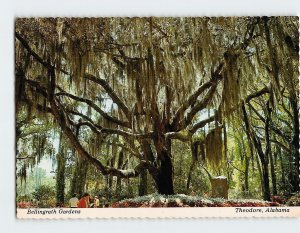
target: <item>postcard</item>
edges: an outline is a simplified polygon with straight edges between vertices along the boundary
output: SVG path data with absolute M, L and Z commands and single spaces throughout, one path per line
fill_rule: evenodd
M 15 18 L 15 59 L 16 205 L 17 217 L 22 219 L 105 218 L 131 218 L 248 217 L 300 217 L 299 120 L 299 18 L 295 16 L 258 17 L 110 17 L 88 18 Z

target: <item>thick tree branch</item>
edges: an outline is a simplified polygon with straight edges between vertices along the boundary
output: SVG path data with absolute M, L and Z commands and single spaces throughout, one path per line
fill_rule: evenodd
M 207 124 L 214 121 L 215 120 L 215 116 L 212 116 L 195 124 L 190 131 L 193 135 L 198 129 L 202 128 Z
M 79 115 L 83 117 L 85 119 L 89 121 L 85 122 L 80 122 L 80 123 L 76 125 L 79 126 L 85 125 L 91 128 L 95 133 L 106 134 L 115 134 L 120 135 L 124 137 L 129 137 L 135 139 L 143 139 L 152 138 L 154 134 L 153 132 L 137 134 L 132 133 L 117 129 L 113 129 L 103 128 L 103 127 L 93 123 L 91 120 L 92 119 L 87 119 L 85 115 L 79 113 L 74 111 L 71 111 L 72 114 Z M 42 88 L 39 84 L 38 82 L 34 81 L 30 82 L 28 82 L 38 89 L 46 91 L 45 90 L 45 88 Z M 64 111 L 62 108 L 61 110 L 64 112 Z M 39 107 L 42 109 L 42 106 Z
M 73 110 L 67 109 L 66 110 L 67 112 L 73 115 L 75 115 L 79 116 L 87 121 L 91 122 L 92 124 L 93 122 L 93 120 L 89 117 L 84 114 L 78 112 Z
M 137 134 L 132 133 L 117 129 L 115 129 L 103 128 L 102 126 L 95 124 L 94 124 L 91 122 L 85 121 L 83 121 L 76 124 L 74 125 L 78 127 L 85 126 L 87 126 L 92 129 L 92 131 L 98 134 L 114 134 L 119 135 L 125 137 L 129 137 L 135 139 L 145 139 L 152 138 L 154 134 L 153 132 Z
M 36 92 L 40 93 L 40 95 L 41 93 L 43 97 L 48 98 L 49 96 L 47 91 L 45 87 L 44 89 L 43 85 L 42 87 L 38 81 L 31 80 L 29 79 L 25 79 L 24 77 L 24 81 L 29 84 L 32 88 L 34 87 Z
M 91 107 L 96 111 L 102 115 L 103 117 L 104 118 L 109 121 L 124 127 L 130 128 L 130 124 L 129 122 L 125 122 L 118 119 L 109 115 L 105 112 L 92 101 L 91 100 L 79 97 L 66 92 L 59 92 L 61 93 L 57 93 L 56 96 L 65 96 L 77 101 L 85 103 Z
M 73 122 L 69 119 L 67 117 L 62 106 L 57 99 L 54 98 L 50 103 L 51 104 L 51 108 L 44 109 L 43 106 L 36 106 L 40 111 L 46 112 L 50 111 L 58 122 L 67 137 L 72 145 L 78 152 L 83 159 L 88 160 L 92 164 L 98 168 L 103 175 L 107 175 L 109 174 L 123 178 L 127 178 L 134 177 L 138 176 L 141 172 L 147 169 L 154 174 L 157 173 L 157 169 L 150 163 L 142 160 L 134 169 L 122 170 L 111 167 L 105 166 L 98 160 L 91 156 L 82 146 L 75 135 L 73 131 L 68 124 Z M 121 135 L 125 137 L 132 137 L 138 139 L 153 137 L 153 133 L 143 134 L 132 134 L 121 130 L 113 129 L 107 129 L 97 125 L 97 126 L 90 122 L 82 122 L 77 125 L 86 125 L 90 127 L 94 132 L 108 134 L 116 134 Z M 38 82 L 34 81 L 27 82 L 32 85 L 37 89 L 45 91 L 45 90 Z
M 287 152 L 291 154 L 292 152 L 290 149 L 281 142 L 277 140 L 273 139 L 270 139 L 270 141 L 277 144 Z
M 177 110 L 174 117 L 172 122 L 171 125 L 172 128 L 176 128 L 176 127 L 182 118 L 182 115 L 183 117 L 185 111 L 191 106 L 192 106 L 196 103 L 197 99 L 204 91 L 213 86 L 216 86 L 221 77 L 220 74 L 221 71 L 223 67 L 224 63 L 222 61 L 214 73 L 212 75 L 212 79 L 205 83 L 200 86 L 192 95 L 188 97 L 187 101 L 182 104 Z
M 45 61 L 34 51 L 33 50 L 29 45 L 27 41 L 17 32 L 15 32 L 15 36 L 21 43 L 31 56 L 32 56 L 41 64 L 47 68 L 52 68 L 52 65 Z
M 271 93 L 270 92 L 268 87 L 264 87 L 264 88 L 258 91 L 247 96 L 245 102 L 248 103 L 254 98 L 255 98 L 267 93 Z
M 49 69 L 57 69 L 56 67 L 51 64 L 50 63 L 46 61 L 40 56 L 32 49 L 27 41 L 17 32 L 15 32 L 15 37 L 20 41 L 23 46 L 28 52 L 32 57 L 33 57 L 41 64 L 45 67 Z M 62 69 L 58 69 L 61 72 L 67 75 L 70 73 Z
M 96 78 L 96 77 L 90 74 L 85 74 L 84 78 L 98 84 L 104 88 L 104 89 L 107 93 L 118 106 L 123 112 L 130 122 L 131 116 L 130 112 L 128 108 L 125 104 L 119 97 L 115 92 L 110 86 L 107 82 L 106 80 L 100 78 Z
M 247 30 L 245 34 L 243 43 L 241 45 L 241 49 L 245 50 L 247 48 L 251 41 L 254 37 L 254 31 L 256 26 L 259 22 L 259 18 L 258 17 L 254 17 L 252 22 L 251 23 L 247 25 Z
M 177 139 L 184 142 L 187 142 L 192 140 L 192 134 L 189 132 L 168 132 L 170 133 L 166 133 L 165 136 L 166 140 L 171 139 Z
M 291 119 L 293 119 L 293 115 L 291 113 L 287 108 L 285 105 L 284 101 L 283 100 L 281 105 L 283 109 Z
M 282 132 L 281 130 L 275 127 L 273 123 L 271 125 L 270 123 L 271 130 L 275 132 L 278 135 L 283 138 L 286 142 L 290 143 L 291 141 L 290 137 Z M 259 119 L 264 123 L 266 123 L 266 119 L 249 103 L 248 104 L 252 111 L 259 117 Z
M 147 19 L 147 20 L 153 27 L 154 28 L 164 36 L 162 37 L 168 37 L 167 33 L 166 33 L 162 30 L 160 26 L 155 23 L 152 17 L 150 18 Z
M 194 117 L 197 113 L 205 108 L 211 100 L 216 91 L 217 87 L 217 83 L 214 83 L 216 84 L 212 86 L 207 93 L 204 98 L 199 101 L 198 100 L 195 104 L 187 114 L 185 118 L 180 122 L 179 121 L 179 126 L 184 128 L 188 126 L 192 121 Z
M 51 103 L 52 114 L 58 122 L 67 138 L 68 138 L 70 143 L 76 150 L 81 158 L 89 162 L 95 166 L 103 175 L 108 175 L 108 174 L 122 178 L 127 178 L 134 177 L 138 176 L 141 172 L 147 169 L 152 170 L 150 171 L 155 171 L 156 169 L 152 164 L 143 160 L 141 160 L 139 164 L 133 169 L 123 170 L 103 165 L 100 161 L 90 155 L 83 147 L 80 143 L 70 127 L 68 126 L 66 117 L 62 110 L 61 111 L 57 105 L 57 100 L 54 99 Z
M 251 100 L 264 94 L 270 93 L 270 91 L 268 87 L 264 87 L 264 88 L 254 93 L 253 93 L 246 97 L 245 101 L 253 111 L 263 123 L 266 123 L 266 119 L 254 108 L 250 102 Z M 272 130 L 278 135 L 284 139 L 285 141 L 290 142 L 291 140 L 288 135 L 285 135 L 282 131 L 277 128 L 276 127 L 272 121 L 270 125 L 271 130 Z
M 34 158 L 36 157 L 32 156 L 28 156 L 30 155 L 23 157 L 16 157 L 17 160 L 22 160 Z
M 292 132 L 293 129 L 292 124 L 286 120 L 278 116 L 277 115 L 277 119 L 285 124 L 287 128 L 289 128 Z
M 249 139 L 252 139 L 253 142 L 256 150 L 262 163 L 265 163 L 266 161 L 265 155 L 262 149 L 261 143 L 259 139 L 253 130 L 253 129 L 249 121 L 245 105 L 243 103 L 242 108 L 243 116 L 246 129 L 246 133 Z
M 140 154 L 139 152 L 134 150 L 134 149 L 124 145 L 125 144 L 116 143 L 106 142 L 105 144 L 118 146 L 118 147 L 122 148 L 122 149 L 127 151 L 131 153 L 133 155 L 138 158 L 140 158 Z

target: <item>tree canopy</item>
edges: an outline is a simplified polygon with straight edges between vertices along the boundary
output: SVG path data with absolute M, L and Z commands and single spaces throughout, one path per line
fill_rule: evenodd
M 290 181 L 290 192 L 299 190 L 299 35 L 298 17 L 243 17 L 159 18 L 153 17 L 135 18 L 17 18 L 15 30 L 15 65 L 16 75 L 17 149 L 24 151 L 25 130 L 34 131 L 34 124 L 42 124 L 45 129 L 39 129 L 38 140 L 43 146 L 31 141 L 33 147 L 45 148 L 46 139 L 61 132 L 66 145 L 64 154 L 70 154 L 94 166 L 95 172 L 111 178 L 117 176 L 117 183 L 126 178 L 141 177 L 140 195 L 145 193 L 144 185 L 149 174 L 157 191 L 162 194 L 174 194 L 178 189 L 174 185 L 174 167 L 187 161 L 185 176 L 188 189 L 197 167 L 202 167 L 208 175 L 226 175 L 229 181 L 235 170 L 246 180 L 242 189 L 249 190 L 249 174 L 259 175 L 264 199 L 270 199 L 270 177 L 272 181 L 273 194 L 277 192 L 278 174 L 279 165 L 289 178 L 283 177 L 280 183 Z M 259 170 L 250 172 L 251 164 Z M 21 126 L 25 124 L 31 125 L 26 130 Z M 21 159 L 24 164 L 29 160 Z

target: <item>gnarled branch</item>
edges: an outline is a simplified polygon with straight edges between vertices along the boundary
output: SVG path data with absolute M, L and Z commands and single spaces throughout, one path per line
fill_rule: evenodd
M 130 122 L 131 116 L 130 112 L 128 108 L 125 104 L 115 92 L 111 87 L 106 80 L 99 78 L 96 77 L 90 74 L 85 74 L 84 78 L 98 84 L 104 88 L 107 93 L 123 112 Z
M 57 93 L 56 96 L 65 96 L 70 98 L 76 101 L 82 102 L 85 103 L 91 107 L 96 111 L 102 115 L 103 117 L 104 118 L 109 121 L 124 127 L 130 128 L 130 124 L 129 122 L 125 122 L 118 119 L 109 115 L 105 112 L 92 101 L 91 100 L 76 96 L 66 92 L 59 92 L 61 93 Z
M 215 93 L 217 86 L 217 82 L 215 85 L 211 87 L 205 96 L 201 101 L 197 101 L 195 104 L 187 114 L 187 115 L 180 123 L 179 121 L 179 126 L 182 128 L 184 128 L 188 126 L 192 121 L 194 117 L 197 113 L 205 108 L 211 100 L 213 96 Z
M 193 134 L 199 129 L 203 127 L 207 124 L 214 121 L 215 120 L 215 116 L 212 116 L 195 124 L 192 128 L 191 130 L 190 128 L 190 132 Z
M 287 135 L 282 132 L 281 130 L 276 127 L 275 127 L 274 123 L 271 123 L 270 126 L 271 130 L 275 132 L 278 135 L 283 138 L 286 142 L 290 143 L 291 142 L 291 138 Z M 266 122 L 266 119 L 252 106 L 249 102 L 248 104 L 249 106 L 254 113 L 258 116 L 260 120 L 264 123 Z
M 101 126 L 97 124 L 93 124 L 92 122 L 84 121 L 83 121 L 76 124 L 74 125 L 78 127 L 83 126 L 87 126 L 92 129 L 92 131 L 98 134 L 114 134 L 119 135 L 125 137 L 129 137 L 135 139 L 145 139 L 152 138 L 154 134 L 153 132 L 136 134 L 117 129 L 104 128 Z
M 108 174 L 122 178 L 127 178 L 134 177 L 138 176 L 141 172 L 147 169 L 152 172 L 155 172 L 157 169 L 149 162 L 142 160 L 140 162 L 134 169 L 130 169 L 124 170 L 118 169 L 111 167 L 103 165 L 100 161 L 90 155 L 83 147 L 80 143 L 75 135 L 72 130 L 67 123 L 67 119 L 65 118 L 65 114 L 61 111 L 60 110 L 57 105 L 58 104 L 56 99 L 54 99 L 51 103 L 52 114 L 58 122 L 67 138 L 68 138 L 70 143 L 76 150 L 81 158 L 85 160 L 90 162 L 92 164 L 104 175 L 108 175 Z
M 166 133 L 165 136 L 166 140 L 171 139 L 177 139 L 184 142 L 187 142 L 192 140 L 192 134 L 189 132 L 168 132 L 170 133 Z
M 211 87 L 216 85 L 218 80 L 221 78 L 220 73 L 223 67 L 224 63 L 220 63 L 220 64 L 216 70 L 212 75 L 212 79 L 203 84 L 190 96 L 188 98 L 177 110 L 173 119 L 173 121 L 171 124 L 171 125 L 174 129 L 179 122 L 184 113 L 189 107 L 194 105 L 196 102 L 198 97 L 206 90 Z
M 46 61 L 32 49 L 27 41 L 17 32 L 15 32 L 15 37 L 20 41 L 23 46 L 28 52 L 32 57 L 33 57 L 41 64 L 45 67 L 49 69 L 56 69 L 58 68 L 54 66 L 53 65 Z M 62 69 L 58 69 L 61 72 L 67 75 L 70 73 Z
M 267 93 L 271 93 L 270 92 L 268 87 L 265 87 L 260 90 L 247 96 L 245 100 L 246 103 L 249 103 L 252 99 L 260 96 Z

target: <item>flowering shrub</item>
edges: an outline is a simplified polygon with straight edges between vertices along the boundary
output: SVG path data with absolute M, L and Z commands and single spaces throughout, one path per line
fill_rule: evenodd
M 111 204 L 110 208 L 111 207 L 116 208 L 125 208 L 129 207 L 133 208 L 146 207 L 260 207 L 275 206 L 279 206 L 279 203 L 275 202 L 269 202 L 257 200 L 247 199 L 232 199 L 228 200 L 219 198 L 211 198 L 209 199 L 198 196 L 188 196 L 183 194 L 173 195 L 168 195 L 170 196 L 155 194 L 150 194 L 152 195 L 143 196 L 131 199 L 127 199 Z
M 293 196 L 288 199 L 287 204 L 289 206 L 300 206 L 300 193 L 297 194 Z
M 286 197 L 280 196 L 274 196 L 271 198 L 272 202 L 276 202 L 280 204 L 285 204 L 287 200 L 286 201 Z
M 28 202 L 23 201 L 19 202 L 17 204 L 18 209 L 19 208 L 33 208 L 34 206 L 32 202 Z

